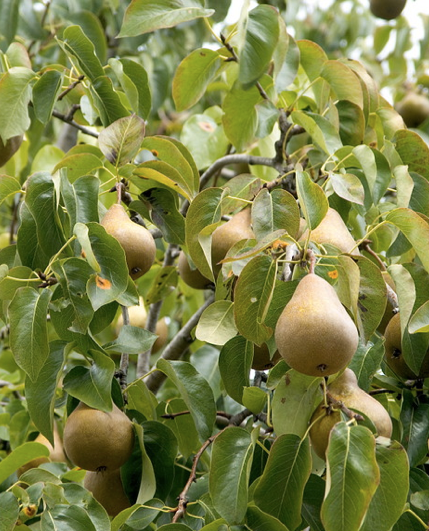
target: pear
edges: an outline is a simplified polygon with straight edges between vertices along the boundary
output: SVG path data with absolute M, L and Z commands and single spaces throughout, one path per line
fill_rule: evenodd
M 212 235 L 212 255 L 213 271 L 216 278 L 221 268 L 220 261 L 224 259 L 229 249 L 237 242 L 244 239 L 251 239 L 255 237 L 251 225 L 251 208 L 247 208 L 232 216 L 230 220 L 216 228 Z
M 390 438 L 392 433 L 392 424 L 390 416 L 382 404 L 364 391 L 359 388 L 355 373 L 350 369 L 346 368 L 344 372 L 328 386 L 328 390 L 332 397 L 341 402 L 348 408 L 356 412 L 360 412 L 367 416 L 373 423 L 379 436 Z M 328 444 L 329 434 L 334 425 L 341 420 L 340 412 L 334 410 L 329 413 L 322 402 L 314 412 L 310 422 L 311 425 L 317 418 L 322 417 L 310 428 L 310 438 L 313 448 L 318 456 L 324 460 Z
M 47 447 L 50 453 L 49 457 L 40 457 L 32 460 L 24 465 L 18 469 L 17 474 L 19 478 L 23 473 L 32 468 L 37 468 L 41 464 L 49 462 L 68 462 L 63 449 L 63 444 L 57 427 L 55 423 L 53 432 L 54 438 L 54 447 L 45 436 L 40 433 L 37 436 L 34 441 L 42 444 Z
M 396 108 L 398 112 L 402 117 L 407 127 L 414 128 L 418 127 L 422 123 L 429 117 L 429 99 L 425 96 L 412 91 L 411 91 L 397 104 Z
M 4 166 L 12 157 L 18 150 L 22 143 L 23 139 L 23 135 L 18 135 L 10 138 L 4 143 L 0 137 L 0 167 Z
M 131 221 L 122 205 L 118 204 L 113 204 L 106 213 L 101 222 L 107 232 L 118 240 L 124 250 L 131 278 L 135 280 L 145 274 L 151 267 L 155 260 L 156 246 L 153 237 L 146 228 Z
M 253 360 L 251 368 L 258 371 L 264 371 L 270 369 L 282 358 L 278 350 L 275 351 L 272 358 L 270 358 L 270 353 L 267 344 L 263 342 L 262 346 L 254 345 L 254 351 Z
M 147 320 L 147 313 L 144 304 L 143 299 L 139 297 L 139 305 L 129 307 L 128 310 L 130 325 L 145 329 Z M 157 322 L 155 332 L 158 336 L 152 348 L 152 352 L 155 353 L 159 351 L 165 344 L 168 338 L 168 326 L 164 318 L 162 318 Z M 118 335 L 123 325 L 123 317 L 121 313 L 117 321 L 115 328 L 116 335 Z
M 401 327 L 400 322 L 400 316 L 398 312 L 392 317 L 387 326 L 385 332 L 385 354 L 384 359 L 391 370 L 398 376 L 405 379 L 415 380 L 418 378 L 425 378 L 429 377 L 429 350 L 428 350 L 424 359 L 418 375 L 415 374 L 406 363 L 403 357 L 402 352 Z
M 313 273 L 308 273 L 299 283 L 291 299 L 284 309 L 278 320 L 275 331 L 275 341 L 278 349 L 288 365 L 301 373 L 311 376 L 325 376 L 333 374 L 341 370 L 349 363 L 357 348 L 359 339 L 358 332 L 354 323 L 341 303 L 333 287 L 325 280 Z
M 120 473 L 120 469 L 109 471 L 110 470 L 88 471 L 85 476 L 84 481 L 84 487 L 92 493 L 94 498 L 104 507 L 109 516 L 115 517 L 121 511 L 131 506 L 130 502 L 124 490 Z
M 123 412 L 114 404 L 111 412 L 106 412 L 91 408 L 81 402 L 66 420 L 63 437 L 65 451 L 69 459 L 77 466 L 86 470 L 95 471 L 106 470 L 111 471 L 119 468 L 130 458 L 134 445 L 134 431 L 133 424 Z
M 380 323 L 377 328 L 377 331 L 383 335 L 384 335 L 387 326 L 394 314 L 394 308 L 391 303 L 389 299 L 387 299 L 386 308 Z M 393 279 L 387 271 L 383 271 L 382 274 L 386 284 L 388 284 L 394 291 L 396 288 Z
M 330 244 L 336 247 L 343 253 L 348 253 L 355 247 L 356 243 L 340 215 L 337 211 L 332 208 L 329 208 L 323 220 L 315 229 L 311 231 L 310 240 L 318 244 Z M 299 241 L 305 241 L 308 236 L 308 228 L 300 237 Z M 360 254 L 358 250 L 354 249 L 352 254 Z
M 404 8 L 407 0 L 370 0 L 370 10 L 373 15 L 379 18 L 386 20 L 391 20 L 396 18 L 400 15 Z
M 185 253 L 182 250 L 179 255 L 178 264 L 178 271 L 180 276 L 185 283 L 191 287 L 195 289 L 206 289 L 212 282 L 204 276 L 198 269 L 193 269 L 191 268 Z

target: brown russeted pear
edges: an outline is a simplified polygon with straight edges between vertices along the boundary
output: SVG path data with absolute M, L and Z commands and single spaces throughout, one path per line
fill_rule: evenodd
M 106 470 L 111 471 L 119 468 L 130 458 L 134 445 L 134 431 L 133 424 L 123 412 L 114 404 L 111 412 L 106 412 L 92 408 L 81 402 L 67 419 L 64 430 L 63 441 L 66 454 L 73 464 L 83 469 L 93 471 Z
M 128 308 L 129 321 L 131 326 L 142 328 L 146 328 L 147 314 L 144 304 L 143 299 L 139 297 L 139 305 L 132 306 Z M 164 318 L 157 321 L 155 333 L 158 337 L 152 347 L 152 352 L 155 353 L 159 351 L 165 344 L 168 338 L 168 326 Z M 115 328 L 115 331 L 118 336 L 123 324 L 123 317 L 121 312 L 118 318 Z
M 180 276 L 185 283 L 191 287 L 195 289 L 206 289 L 212 282 L 208 279 L 197 269 L 192 269 L 185 253 L 182 250 L 179 255 L 178 264 L 178 271 Z
M 4 143 L 0 137 L 0 167 L 4 166 L 12 157 L 18 150 L 22 143 L 23 139 L 23 135 L 18 135 L 10 138 Z
M 270 369 L 282 358 L 278 350 L 275 351 L 272 358 L 270 358 L 270 353 L 267 344 L 263 342 L 262 346 L 254 345 L 254 352 L 252 364 L 251 368 L 258 371 L 264 371 Z
M 212 250 L 211 254 L 214 274 L 216 278 L 221 268 L 220 261 L 224 259 L 229 249 L 237 242 L 244 239 L 251 239 L 255 237 L 251 226 L 251 208 L 246 208 L 232 216 L 230 220 L 216 228 L 212 235 Z
M 370 0 L 370 10 L 373 15 L 379 18 L 386 20 L 391 20 L 397 18 L 402 12 L 406 4 L 406 0 Z
M 37 437 L 34 440 L 34 441 L 42 444 L 47 447 L 50 453 L 49 457 L 40 457 L 32 460 L 27 463 L 18 469 L 17 474 L 19 478 L 23 473 L 32 468 L 37 468 L 41 464 L 49 462 L 68 462 L 63 449 L 63 444 L 59 433 L 58 428 L 55 423 L 53 432 L 54 438 L 54 447 L 43 434 L 39 433 Z
M 384 335 L 387 326 L 394 314 L 394 308 L 391 303 L 389 297 L 386 302 L 386 306 L 385 311 L 381 320 L 377 328 L 378 332 Z M 384 280 L 387 285 L 394 290 L 396 289 L 393 279 L 387 271 L 383 271 L 382 274 Z
M 429 116 L 429 99 L 425 96 L 412 91 L 411 91 L 396 105 L 396 109 L 403 119 L 407 127 L 412 128 L 416 128 L 426 120 Z
M 385 354 L 384 359 L 391 370 L 398 376 L 405 379 L 415 380 L 419 378 L 425 378 L 429 377 L 429 349 L 427 352 L 418 375 L 415 374 L 410 368 L 405 361 L 402 352 L 402 342 L 400 318 L 400 314 L 398 313 L 392 317 L 387 326 L 385 332 Z
M 359 340 L 358 331 L 353 321 L 341 303 L 333 287 L 324 279 L 314 273 L 310 273 L 301 279 L 291 299 L 284 309 L 278 320 L 275 331 L 275 340 L 277 348 L 289 366 L 304 374 L 317 377 L 331 375 L 343 369 L 349 363 L 357 348 Z
M 124 251 L 130 275 L 133 280 L 137 279 L 147 272 L 151 267 L 154 262 L 156 253 L 156 246 L 153 238 L 149 231 L 144 227 L 133 222 L 128 216 L 124 208 L 121 204 L 114 204 L 108 209 L 101 222 L 107 233 L 113 236 L 118 240 Z
M 345 371 L 328 386 L 328 390 L 331 396 L 336 400 L 343 403 L 348 409 L 362 413 L 368 417 L 373 423 L 379 436 L 390 438 L 392 433 L 392 423 L 388 413 L 381 403 L 361 389 L 359 387 L 355 373 L 350 369 L 346 368 Z M 322 402 L 316 409 L 311 418 L 310 424 L 315 423 L 310 430 L 310 438 L 312 446 L 316 453 L 320 458 L 324 459 L 329 439 L 330 432 L 334 425 L 342 419 L 339 410 L 328 411 Z M 320 417 L 317 422 L 314 421 Z
M 348 253 L 355 247 L 356 243 L 339 213 L 334 208 L 329 208 L 324 218 L 321 222 L 315 229 L 311 231 L 310 240 L 318 244 L 330 244 L 336 247 L 343 253 Z M 308 230 L 306 230 L 299 239 L 301 241 L 305 241 L 308 236 Z M 354 249 L 352 254 L 360 254 L 358 250 Z
M 104 507 L 109 516 L 115 517 L 118 513 L 131 506 L 130 502 L 124 490 L 120 472 L 120 468 L 112 471 L 107 470 L 93 471 L 88 471 L 85 476 L 84 481 L 84 487 L 92 493 L 94 498 Z

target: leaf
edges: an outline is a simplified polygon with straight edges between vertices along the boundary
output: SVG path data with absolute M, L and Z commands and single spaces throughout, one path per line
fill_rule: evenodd
M 320 386 L 322 379 L 304 375 L 290 369 L 280 381 L 275 390 L 272 403 L 272 420 L 276 435 L 294 434 L 299 437 L 303 437 L 307 430 L 309 421 L 317 405 L 322 399 Z
M 411 468 L 418 465 L 424 460 L 427 451 L 427 442 L 429 434 L 429 404 L 425 403 L 416 403 L 410 390 L 403 390 L 403 400 L 400 417 L 403 429 L 402 437 L 401 441 L 407 452 Z
M 98 409 L 106 412 L 111 411 L 112 400 L 111 395 L 111 387 L 115 369 L 115 363 L 105 354 L 95 350 L 91 350 L 90 354 L 93 360 L 90 367 L 79 365 L 74 367 L 68 372 L 64 378 L 63 386 L 65 391 L 72 396 L 83 402 L 91 408 Z
M 306 111 L 292 111 L 291 116 L 294 123 L 303 127 L 311 137 L 314 143 L 320 147 L 326 154 L 331 155 L 343 146 L 338 132 L 335 128 L 326 118 L 314 113 Z
M 192 416 L 187 414 L 183 414 L 164 420 L 164 422 L 171 430 L 175 435 L 177 440 L 179 453 L 187 460 L 192 453 L 197 453 L 201 445 L 198 433 Z M 187 405 L 183 400 L 178 398 L 169 400 L 165 407 L 165 415 L 183 412 L 187 410 Z
M 4 144 L 8 139 L 14 136 L 21 135 L 30 127 L 30 119 L 28 111 L 28 106 L 31 96 L 31 86 L 36 76 L 33 71 L 23 67 L 12 67 L 7 72 L 3 73 L 0 79 L 0 101 L 2 101 L 2 111 L 0 115 L 0 137 Z
M 114 122 L 100 132 L 98 139 L 100 149 L 109 161 L 111 163 L 117 167 L 122 166 L 129 162 L 132 162 L 139 150 L 145 134 L 145 124 L 143 119 L 135 115 L 131 115 L 120 119 Z
M 26 378 L 25 385 L 25 391 L 28 410 L 32 420 L 39 431 L 54 445 L 53 427 L 54 421 L 54 410 L 56 398 L 56 391 L 57 387 L 65 361 L 65 349 L 66 343 L 61 341 L 55 341 L 50 343 L 50 350 L 49 355 L 40 372 L 36 380 L 32 381 L 30 378 Z
M 143 504 L 154 497 L 156 489 L 156 479 L 152 463 L 147 454 L 144 442 L 144 431 L 143 427 L 134 423 L 134 427 L 136 431 L 137 437 L 139 443 L 141 455 L 141 478 L 139 491 L 137 497 L 136 503 Z
M 6 200 L 13 196 L 21 190 L 21 186 L 18 180 L 13 177 L 6 175 L 0 175 L 0 205 Z
M 270 6 L 260 5 L 248 12 L 247 22 L 244 39 L 244 45 L 239 57 L 239 82 L 246 88 L 248 88 L 260 79 L 263 74 L 267 71 L 269 65 L 279 38 L 279 16 L 277 11 Z
M 320 186 L 313 182 L 307 172 L 302 171 L 297 167 L 296 178 L 297 192 L 300 205 L 309 229 L 312 230 L 316 228 L 321 222 L 328 211 L 329 204 L 326 195 Z
M 339 130 L 340 138 L 343 144 L 344 145 L 355 146 L 360 144 L 364 141 L 365 127 L 365 117 L 361 107 L 356 104 L 346 100 L 342 100 L 335 103 L 338 112 L 339 122 Z
M 268 311 L 273 295 L 277 270 L 277 263 L 266 255 L 259 255 L 254 258 L 244 267 L 238 280 L 236 286 L 234 293 L 234 313 L 237 329 L 246 339 L 250 340 L 259 345 L 265 342 L 272 336 L 273 329 L 265 324 Z
M 265 531 L 269 529 L 271 531 L 288 531 L 288 528 L 277 519 L 274 517 L 262 511 L 257 507 L 249 504 L 246 514 L 246 520 L 247 528 L 253 531 Z
M 206 48 L 200 48 L 193 51 L 186 57 L 182 61 L 177 68 L 172 83 L 172 93 L 174 102 L 178 112 L 188 109 L 197 103 L 204 94 L 209 84 L 216 76 L 222 64 L 221 58 L 217 52 Z
M 94 44 L 95 54 L 99 58 L 101 63 L 105 64 L 107 53 L 107 44 L 103 26 L 99 18 L 93 13 L 89 11 L 82 10 L 76 12 L 68 11 L 66 18 L 71 22 L 81 27 L 84 33 L 90 40 Z
M 89 516 L 88 511 L 78 505 L 66 505 L 60 504 L 43 513 L 42 522 L 42 528 L 50 531 L 56 528 L 62 531 L 65 531 L 73 529 L 73 531 L 96 531 L 96 528 Z M 55 524 L 48 525 L 47 521 L 52 520 Z
M 213 445 L 210 468 L 209 483 L 209 490 L 215 509 L 230 524 L 237 524 L 243 521 L 247 508 L 247 491 L 254 446 L 251 435 L 244 428 L 234 427 L 229 427 L 218 435 Z
M 12 531 L 15 529 L 15 525 L 18 519 L 20 510 L 18 498 L 11 492 L 5 492 L 0 493 L 0 505 L 2 509 L 2 518 L 0 522 L 0 531 Z
M 16 448 L 0 462 L 0 483 L 2 483 L 19 468 L 34 459 L 40 457 L 49 457 L 49 451 L 47 446 L 37 442 L 26 442 Z
M 427 301 L 422 305 L 418 309 L 410 319 L 408 327 L 408 331 L 412 334 L 416 333 L 429 332 L 429 301 Z
M 158 29 L 173 27 L 181 23 L 193 20 L 197 18 L 211 16 L 215 11 L 211 9 L 204 9 L 198 0 L 132 0 L 125 13 L 123 23 L 118 37 L 131 37 L 154 31 Z
M 429 272 L 429 256 L 427 252 L 427 243 L 429 240 L 429 224 L 421 217 L 416 213 L 409 209 L 405 208 L 398 208 L 389 212 L 386 217 L 386 221 L 394 225 L 401 230 L 401 231 L 412 245 L 420 260 L 425 269 Z
M 384 355 L 384 340 L 381 339 L 374 343 L 369 342 L 366 344 L 360 343 L 348 367 L 354 371 L 357 377 L 359 387 L 365 391 L 369 392 L 372 379 L 378 370 Z
M 1 37 L 0 42 L 0 49 L 5 52 L 9 45 L 13 40 L 17 30 L 19 18 L 19 2 L 12 0 L 7 0 L 0 2 L 0 33 Z
M 216 415 L 216 409 L 212 390 L 207 382 L 196 370 L 190 363 L 182 361 L 167 361 L 161 358 L 157 361 L 157 368 L 166 374 L 178 389 L 183 399 L 187 405 L 195 422 L 200 438 L 204 441 L 211 435 Z
M 397 130 L 393 139 L 392 139 L 395 144 L 395 148 L 403 163 L 408 166 L 409 171 L 419 174 L 429 180 L 429 149 L 426 143 L 419 134 L 408 129 L 403 129 L 398 131 Z
M 329 60 L 324 63 L 320 73 L 320 76 L 328 82 L 335 95 L 337 100 L 346 100 L 353 103 L 363 110 L 363 95 L 361 86 L 357 81 L 357 77 L 355 73 L 343 63 L 335 60 Z
M 276 189 L 270 193 L 265 187 L 257 194 L 252 205 L 252 227 L 258 241 L 259 240 L 279 229 L 286 229 L 291 236 L 296 238 L 299 228 L 299 208 L 294 197 L 288 192 L 284 190 Z
M 45 288 L 41 293 L 30 287 L 24 287 L 18 289 L 9 307 L 10 333 L 10 345 L 16 362 L 24 371 L 33 382 L 36 380 L 43 366 L 49 355 L 49 350 L 47 322 L 48 305 L 53 292 Z
M 311 468 L 311 456 L 308 438 L 302 440 L 297 435 L 287 434 L 278 437 L 271 448 L 269 458 L 263 474 L 260 479 L 254 493 L 254 500 L 257 506 L 265 512 L 277 518 L 290 529 L 295 529 L 301 523 L 301 508 L 305 484 L 310 476 Z
M 63 75 L 56 70 L 47 70 L 35 84 L 32 93 L 32 99 L 35 113 L 37 118 L 41 123 L 46 124 L 50 119 L 58 97 L 61 91 L 63 79 Z
M 131 507 L 120 512 L 111 522 L 111 531 L 119 531 L 126 523 L 126 526 L 134 530 L 144 529 L 144 528 L 148 527 L 159 514 L 164 505 L 162 501 L 158 499 L 151 499 L 146 502 L 145 507 L 138 507 L 136 504 Z
M 236 336 L 231 339 L 225 344 L 221 350 L 219 358 L 219 369 L 221 374 L 224 387 L 229 396 L 238 402 L 242 403 L 243 392 L 244 388 L 250 386 L 249 375 L 253 357 L 253 344 L 241 336 Z
M 327 472 L 325 496 L 322 506 L 321 515 L 326 531 L 342 531 L 346 529 L 350 531 L 358 531 L 374 494 L 380 481 L 380 474 L 375 455 L 375 438 L 368 428 L 361 426 L 348 426 L 346 422 L 338 422 L 331 431 L 327 453 Z
M 103 163 L 99 157 L 91 153 L 76 153 L 63 157 L 61 161 L 57 164 L 53 170 L 53 174 L 62 168 L 67 168 L 67 176 L 69 183 L 74 183 L 78 178 L 83 176 L 94 175 L 96 171 L 103 167 Z
M 99 115 L 104 127 L 106 127 L 121 118 L 129 116 L 128 110 L 124 107 L 118 94 L 114 89 L 111 79 L 107 76 L 101 76 L 96 78 L 90 86 L 90 90 L 93 97 L 94 104 L 98 111 Z
M 248 409 L 255 415 L 259 414 L 264 408 L 267 402 L 267 394 L 261 389 L 257 387 L 251 386 L 253 387 L 245 387 L 243 390 L 243 405 Z
M 392 441 L 391 446 L 376 445 L 376 457 L 380 472 L 380 483 L 371 501 L 362 526 L 359 531 L 372 531 L 376 528 L 379 531 L 390 531 L 392 527 L 399 518 L 404 510 L 407 499 L 409 487 L 409 479 L 408 474 L 409 466 L 407 456 L 403 447 L 397 441 Z
M 305 487 L 302 508 L 302 515 L 305 520 L 310 526 L 312 531 L 325 531 L 320 518 L 320 512 L 324 496 L 325 483 L 322 478 L 315 474 L 311 474 Z
M 237 330 L 234 321 L 234 303 L 226 300 L 224 301 L 217 301 L 213 303 L 205 309 L 201 316 L 195 332 L 197 339 L 216 345 L 223 345 L 237 334 Z
M 144 188 L 148 188 L 146 184 L 141 182 L 140 179 L 146 179 L 155 181 L 184 196 L 190 202 L 191 198 L 187 184 L 178 170 L 169 164 L 156 160 L 152 160 L 139 165 L 133 172 L 134 177 L 130 180 L 139 188 L 143 185 Z
M 117 339 L 104 345 L 104 349 L 109 352 L 116 352 L 132 354 L 138 354 L 150 350 L 157 338 L 156 334 L 137 326 L 123 325 L 121 328 Z
M 330 176 L 330 181 L 335 192 L 340 197 L 351 202 L 362 205 L 364 204 L 364 188 L 358 177 L 350 173 L 332 173 Z
M 100 61 L 95 53 L 95 48 L 93 43 L 85 34 L 82 28 L 76 24 L 65 28 L 63 35 L 63 42 L 60 43 L 67 55 L 72 57 L 76 61 L 79 68 L 86 77 L 93 82 L 98 78 L 104 76 L 104 71 Z

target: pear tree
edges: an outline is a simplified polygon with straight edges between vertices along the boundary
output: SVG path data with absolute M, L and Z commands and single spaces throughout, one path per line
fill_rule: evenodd
M 329 6 L 306 0 L 130 0 L 20 0 L 0 2 L 0 530 L 73 531 L 424 531 L 429 526 L 429 370 L 429 121 L 426 113 L 406 124 L 401 103 L 412 91 L 427 108 L 429 40 L 428 16 L 422 16 L 424 34 L 418 43 L 408 16 L 411 1 L 396 1 L 393 16 L 389 0 L 332 0 Z

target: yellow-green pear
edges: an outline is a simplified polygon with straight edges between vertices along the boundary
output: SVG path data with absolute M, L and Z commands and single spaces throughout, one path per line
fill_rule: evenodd
M 151 234 L 146 228 L 131 221 L 124 208 L 121 204 L 113 204 L 108 210 L 102 219 L 101 223 L 109 234 L 113 236 L 117 239 L 124 250 L 131 278 L 135 281 L 149 270 L 154 262 L 156 253 L 156 246 L 153 238 Z
M 391 20 L 397 18 L 402 12 L 406 4 L 406 0 L 370 0 L 370 10 L 373 15 L 379 18 L 386 20 Z
M 267 344 L 263 342 L 262 346 L 254 345 L 254 352 L 252 364 L 251 368 L 258 371 L 264 371 L 270 369 L 282 358 L 278 350 L 275 351 L 272 358 L 270 358 L 270 353 Z
M 139 301 L 139 305 L 128 307 L 129 325 L 145 329 L 147 320 L 147 314 L 143 300 L 140 296 Z M 157 322 L 155 332 L 158 336 L 158 337 L 152 347 L 152 352 L 155 353 L 159 351 L 165 344 L 168 338 L 168 326 L 164 318 L 162 318 Z M 115 328 L 116 335 L 118 335 L 123 325 L 123 317 L 121 312 L 118 318 Z
M 245 239 L 251 239 L 255 237 L 251 225 L 251 208 L 247 208 L 232 216 L 230 220 L 216 228 L 212 235 L 212 258 L 213 270 L 216 278 L 221 268 L 221 264 L 218 263 L 224 259 L 227 253 L 232 246 L 239 241 Z
M 42 444 L 47 447 L 50 453 L 49 457 L 40 457 L 32 460 L 24 465 L 18 469 L 17 474 L 19 478 L 23 473 L 32 468 L 37 468 L 41 464 L 49 462 L 68 462 L 64 452 L 63 445 L 57 426 L 58 425 L 54 424 L 54 429 L 53 433 L 54 437 L 54 447 L 43 434 L 39 433 L 34 441 Z
M 115 517 L 117 514 L 131 506 L 130 502 L 124 490 L 120 472 L 120 468 L 112 471 L 107 470 L 93 471 L 88 471 L 85 476 L 84 481 L 84 487 L 92 493 L 94 497 L 105 509 L 109 516 Z
M 339 213 L 334 208 L 329 208 L 324 218 L 321 222 L 315 229 L 311 231 L 310 240 L 318 244 L 330 244 L 336 247 L 343 253 L 349 253 L 355 247 L 356 243 Z M 299 240 L 301 242 L 306 240 L 308 236 L 308 228 L 302 235 Z M 360 254 L 357 248 L 352 251 L 352 254 Z
M 341 303 L 333 287 L 324 279 L 313 273 L 309 273 L 301 279 L 291 299 L 284 309 L 278 320 L 275 331 L 275 340 L 278 350 L 289 366 L 304 374 L 312 376 L 326 376 L 338 372 L 348 365 L 358 347 L 359 337 L 357 329 L 353 321 Z
M 328 391 L 334 399 L 341 402 L 349 409 L 353 411 L 362 413 L 368 417 L 373 423 L 379 436 L 390 438 L 392 433 L 392 423 L 388 413 L 381 403 L 363 390 L 359 388 L 355 373 L 350 369 L 346 368 L 345 371 L 328 386 Z M 334 425 L 342 419 L 339 410 L 328 411 L 322 402 L 315 411 L 310 421 L 313 425 L 310 431 L 310 438 L 312 446 L 316 453 L 320 458 L 324 459 L 328 443 L 330 432 Z
M 429 117 L 429 99 L 425 96 L 412 91 L 410 91 L 396 106 L 397 111 L 402 117 L 407 127 L 414 128 L 418 127 L 422 123 Z
M 134 445 L 134 431 L 133 424 L 123 412 L 114 404 L 111 412 L 106 412 L 92 408 L 81 402 L 70 415 L 66 421 L 63 436 L 64 449 L 68 457 L 74 465 L 86 470 L 95 471 L 106 470 L 111 471 L 119 468 L 130 458 Z
M 424 359 L 418 375 L 415 374 L 410 368 L 405 361 L 402 352 L 402 344 L 401 333 L 400 314 L 398 313 L 392 317 L 387 326 L 385 332 L 385 354 L 384 359 L 391 370 L 398 376 L 405 379 L 415 380 L 418 378 L 425 378 L 429 377 L 429 350 L 428 350 Z
M 178 271 L 180 276 L 185 283 L 191 287 L 195 289 L 206 289 L 212 282 L 204 276 L 198 269 L 192 269 L 185 253 L 182 250 L 179 255 L 178 264 Z
M 0 137 L 0 167 L 4 166 L 12 157 L 18 150 L 22 143 L 23 139 L 23 135 L 18 135 L 10 138 L 4 143 Z

